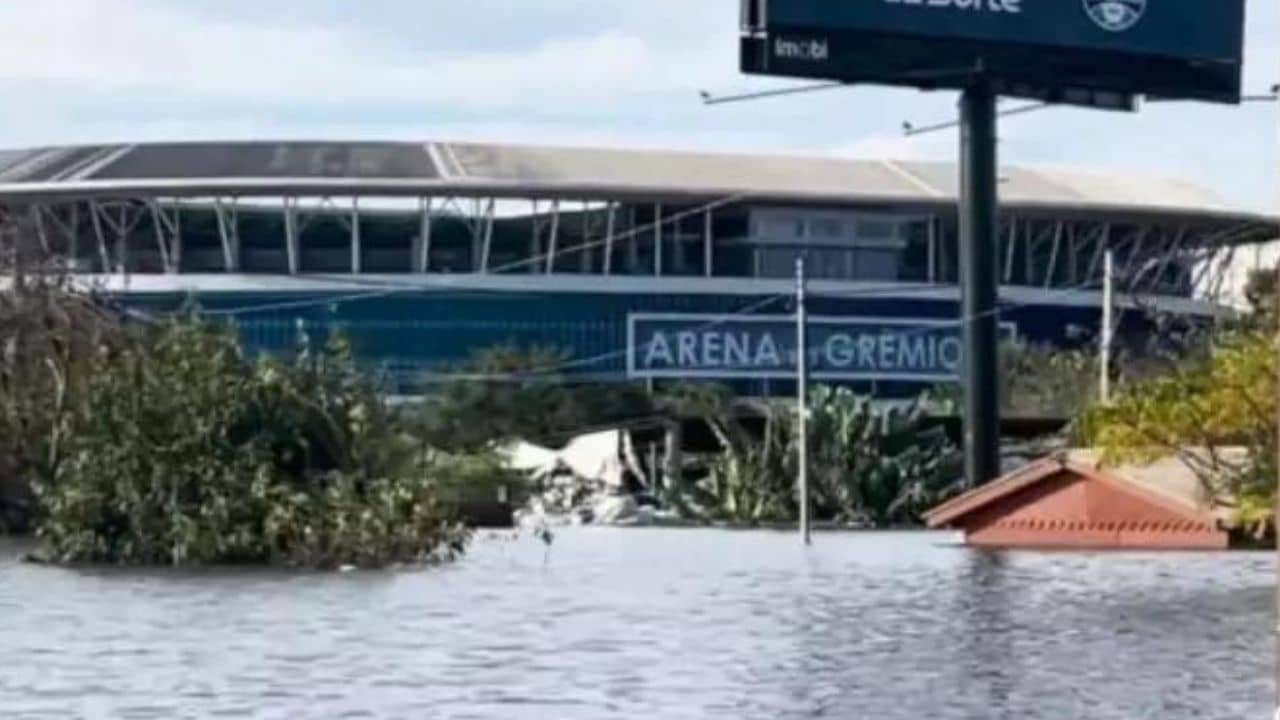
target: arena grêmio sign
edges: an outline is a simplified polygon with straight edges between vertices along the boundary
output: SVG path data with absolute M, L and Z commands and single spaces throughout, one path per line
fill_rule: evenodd
M 705 314 L 637 314 L 628 317 L 627 374 L 636 378 L 793 379 L 796 375 L 796 328 L 794 316 L 747 316 L 729 317 Z M 810 374 L 814 379 L 937 382 L 954 380 L 958 374 L 963 350 L 957 322 L 894 318 L 810 317 L 806 328 Z M 1011 339 L 1016 332 L 1012 324 L 1002 325 L 1002 335 Z
M 743 0 L 742 70 L 751 73 L 933 88 L 962 88 L 979 71 L 1000 94 L 1105 107 L 1128 107 L 1133 96 L 1239 102 L 1244 26 L 1244 0 Z

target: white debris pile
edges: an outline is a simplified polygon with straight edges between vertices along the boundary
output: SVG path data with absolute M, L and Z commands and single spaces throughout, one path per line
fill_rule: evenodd
M 527 506 L 516 512 L 517 524 L 527 527 L 549 524 L 631 524 L 643 521 L 650 509 L 641 507 L 629 493 L 627 477 L 642 478 L 643 474 L 636 459 L 630 435 L 623 431 L 611 430 L 574 437 L 563 449 L 555 450 L 524 442 L 515 442 L 500 451 L 508 468 L 528 474 L 536 488 Z

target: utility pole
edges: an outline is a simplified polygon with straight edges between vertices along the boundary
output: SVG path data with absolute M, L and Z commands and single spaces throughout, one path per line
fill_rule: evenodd
M 1099 398 L 1102 403 L 1108 403 L 1110 399 L 1110 372 L 1113 337 L 1114 289 L 1114 260 L 1113 251 L 1107 248 L 1104 255 L 1104 279 L 1101 336 L 1101 348 L 1099 386 Z
M 1278 255 L 1274 271 L 1271 290 L 1273 297 L 1273 311 L 1275 315 L 1277 351 L 1277 386 L 1275 399 L 1276 405 L 1277 461 L 1277 485 L 1273 523 L 1273 533 L 1275 537 L 1277 555 L 1276 564 L 1276 626 L 1274 631 L 1276 635 L 1275 681 L 1276 702 L 1275 719 L 1280 720 L 1280 255 Z M 1277 248 L 1280 252 L 1280 242 Z
M 998 323 L 996 273 L 997 207 L 996 94 L 980 72 L 963 92 L 960 102 L 961 141 L 960 196 L 959 214 L 961 275 L 961 315 L 964 352 L 964 441 L 966 478 L 971 487 L 979 487 L 1000 475 L 1000 445 L 997 334 Z
M 1277 484 L 1273 522 L 1273 532 L 1275 539 L 1277 556 L 1276 563 L 1276 609 L 1275 628 L 1276 654 L 1274 672 L 1274 689 L 1276 694 L 1274 719 L 1280 720 L 1280 238 L 1276 243 L 1278 252 L 1271 286 L 1273 297 L 1276 331 L 1277 353 L 1276 363 L 1277 383 L 1276 393 L 1277 473 Z M 1273 95 L 1280 95 L 1280 84 L 1271 86 Z
M 807 426 L 808 404 L 808 373 L 807 316 L 805 304 L 806 288 L 805 261 L 802 250 L 796 259 L 796 324 L 797 419 L 798 476 L 799 496 L 799 524 L 803 545 L 811 545 L 810 519 L 809 514 L 810 504 L 808 478 L 808 437 Z

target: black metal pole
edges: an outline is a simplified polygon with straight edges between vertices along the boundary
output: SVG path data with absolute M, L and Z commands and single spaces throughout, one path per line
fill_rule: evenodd
M 980 81 L 963 91 L 960 103 L 961 133 L 959 228 L 962 328 L 963 339 L 964 441 L 966 478 L 973 487 L 986 483 L 1000 475 L 1000 457 L 996 264 L 997 222 L 996 96 L 988 85 Z

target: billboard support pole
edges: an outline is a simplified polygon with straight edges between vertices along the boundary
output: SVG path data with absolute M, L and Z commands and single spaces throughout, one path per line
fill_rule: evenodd
M 996 97 L 989 84 L 980 76 L 962 92 L 961 101 L 960 203 L 959 212 L 961 277 L 961 316 L 964 351 L 963 361 L 965 470 L 968 483 L 975 487 L 991 481 L 1000 474 L 1000 449 L 997 339 L 998 331 L 996 274 L 997 204 Z

